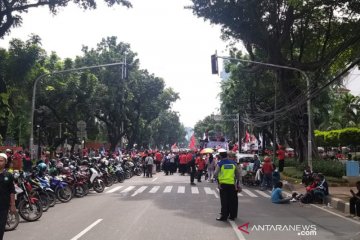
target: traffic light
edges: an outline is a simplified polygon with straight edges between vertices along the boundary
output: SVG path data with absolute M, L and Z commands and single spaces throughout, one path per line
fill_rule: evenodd
M 217 56 L 218 55 L 215 54 L 211 55 L 211 62 L 212 74 L 218 74 L 218 65 Z

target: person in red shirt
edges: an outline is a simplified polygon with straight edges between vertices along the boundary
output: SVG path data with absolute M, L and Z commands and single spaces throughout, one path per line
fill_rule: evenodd
M 15 152 L 12 158 L 13 159 L 12 162 L 12 166 L 13 170 L 22 170 L 23 168 L 23 162 L 22 160 L 23 158 L 21 150 L 20 152 Z
M 196 158 L 195 164 L 196 164 L 198 169 L 197 174 L 197 181 L 200 182 L 201 182 L 201 178 L 204 170 L 205 168 L 205 158 L 204 160 L 203 156 L 199 155 Z
M 274 169 L 273 168 L 272 162 L 270 157 L 266 156 L 264 159 L 264 162 L 262 167 L 263 177 L 262 186 L 262 190 L 266 190 L 266 188 L 272 189 L 272 173 Z
M 285 161 L 285 152 L 282 146 L 279 146 L 279 150 L 277 150 L 277 157 L 279 161 L 279 172 L 283 172 L 283 170 L 285 163 L 284 165 Z
M 160 172 L 160 165 L 163 159 L 163 156 L 158 150 L 155 154 L 155 159 L 156 171 L 159 172 Z
M 190 174 L 190 169 L 189 164 L 190 162 L 193 158 L 193 154 L 191 151 L 187 153 L 186 156 L 186 166 L 185 168 L 187 169 L 184 171 Z
M 179 163 L 180 167 L 179 165 L 180 171 L 182 176 L 185 175 L 187 162 L 186 154 L 185 153 L 181 153 L 179 159 Z

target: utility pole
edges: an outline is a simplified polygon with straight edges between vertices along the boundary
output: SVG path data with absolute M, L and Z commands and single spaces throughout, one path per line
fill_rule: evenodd
M 216 52 L 215 54 L 211 55 L 211 61 L 212 73 L 214 74 L 218 74 L 218 64 L 217 60 L 218 58 L 235 61 L 249 63 L 266 66 L 276 68 L 286 69 L 296 71 L 300 73 L 305 78 L 307 86 L 307 104 L 308 124 L 308 136 L 307 156 L 308 164 L 311 170 L 312 170 L 312 137 L 311 116 L 311 110 L 310 89 L 310 80 L 307 74 L 302 70 L 297 68 L 280 65 L 261 62 L 243 59 L 234 58 L 223 56 L 218 56 Z
M 275 161 L 276 157 L 276 120 L 277 114 L 276 116 L 277 104 L 277 95 L 276 97 L 277 89 L 277 77 L 274 83 L 274 92 L 275 90 L 274 97 L 274 116 L 273 133 L 273 161 Z
M 44 74 L 35 79 L 33 87 L 32 102 L 30 125 L 31 129 L 30 130 L 30 144 L 29 148 L 31 156 L 31 159 L 34 159 L 34 114 L 35 108 L 36 92 L 36 88 L 39 81 L 45 77 L 59 74 L 73 72 L 77 72 L 85 70 L 98 68 L 105 67 L 116 66 L 121 65 L 125 65 L 125 71 L 127 67 L 125 62 L 117 62 L 115 63 L 106 64 L 90 66 L 78 68 L 56 71 Z

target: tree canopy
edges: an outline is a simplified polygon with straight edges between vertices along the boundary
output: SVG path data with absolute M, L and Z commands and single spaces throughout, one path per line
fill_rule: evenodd
M 277 143 L 291 145 L 300 153 L 300 159 L 304 159 L 307 142 L 307 118 L 305 101 L 309 93 L 312 100 L 312 111 L 315 115 L 312 119 L 313 128 L 318 128 L 331 113 L 329 101 L 332 97 L 332 89 L 328 88 L 320 92 L 329 82 L 351 63 L 356 63 L 360 54 L 360 25 L 358 20 L 360 16 L 360 4 L 354 0 L 341 1 L 313 0 L 309 1 L 291 0 L 281 0 L 277 1 L 267 0 L 233 1 L 207 0 L 192 0 L 193 5 L 189 7 L 195 15 L 222 27 L 222 38 L 230 40 L 235 47 L 237 42 L 243 42 L 248 54 L 243 54 L 235 48 L 230 50 L 230 56 L 235 57 L 244 57 L 254 61 L 264 62 L 296 68 L 306 72 L 310 79 L 310 88 L 307 89 L 305 79 L 299 73 L 292 70 L 270 68 L 252 64 L 240 64 L 234 60 L 226 63 L 227 69 L 230 73 L 230 79 L 224 82 L 221 93 L 222 105 L 221 109 L 223 113 L 229 113 L 240 112 L 245 125 L 257 132 L 263 132 L 268 138 L 273 139 L 273 122 L 276 121 Z
M 86 10 L 89 9 L 94 9 L 98 6 L 96 0 L 38 0 L 24 0 L 18 1 L 0 0 L 0 38 L 2 38 L 5 34 L 10 32 L 11 28 L 21 26 L 23 20 L 21 15 L 25 13 L 34 8 L 45 6 L 47 6 L 52 14 L 57 14 L 60 8 L 66 7 L 69 3 L 73 3 Z M 116 4 L 122 5 L 126 7 L 132 7 L 130 1 L 126 0 L 104 0 L 109 7 L 110 7 Z

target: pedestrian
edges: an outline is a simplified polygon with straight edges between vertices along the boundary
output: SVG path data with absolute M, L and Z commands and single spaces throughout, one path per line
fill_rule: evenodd
M 5 229 L 7 218 L 9 211 L 13 214 L 17 213 L 16 212 L 15 201 L 15 190 L 12 173 L 11 175 L 5 168 L 7 161 L 8 158 L 6 154 L 2 153 L 0 153 L 0 240 L 3 240 L 3 237 Z
M 272 189 L 272 178 L 273 166 L 270 157 L 266 156 L 264 159 L 264 163 L 262 167 L 263 177 L 262 186 L 262 190 L 266 190 L 266 188 L 268 188 Z
M 151 178 L 152 178 L 153 165 L 154 163 L 153 154 L 148 154 L 148 155 L 145 159 L 145 161 L 147 169 L 147 176 Z
M 279 163 L 279 172 L 283 172 L 283 171 L 285 164 L 285 151 L 283 150 L 283 146 L 279 146 L 279 150 L 275 153 L 277 153 L 277 155 Z
M 225 221 L 229 218 L 231 220 L 235 220 L 237 217 L 238 202 L 237 199 L 237 192 L 241 191 L 240 182 L 240 172 L 235 162 L 227 158 L 228 156 L 226 150 L 220 149 L 217 151 L 219 152 L 220 160 L 217 165 L 215 171 L 214 175 L 218 182 L 218 186 L 220 191 L 221 211 L 221 216 L 215 219 L 221 221 Z
M 32 168 L 32 163 L 30 153 L 29 151 L 25 151 L 25 155 L 23 159 L 23 170 L 26 172 L 30 172 Z
M 201 178 L 204 170 L 205 168 L 205 160 L 199 153 L 197 157 L 196 157 L 197 173 L 197 181 L 200 182 L 201 182 Z
M 355 217 L 353 218 L 359 220 L 360 218 L 360 181 L 357 181 L 356 183 L 356 187 L 358 192 L 356 194 L 351 188 L 350 192 L 352 195 L 352 197 L 350 199 L 350 217 Z
M 214 178 L 214 173 L 216 165 L 216 162 L 214 158 L 212 153 L 209 153 L 207 164 L 207 171 L 208 177 L 207 181 L 209 182 L 213 182 Z
M 196 171 L 196 164 L 195 159 L 196 155 L 194 154 L 192 158 L 188 161 L 187 166 L 188 170 L 189 168 L 190 176 L 190 184 L 193 185 L 197 185 L 194 182 Z M 189 159 L 189 152 L 187 155 L 187 159 Z
M 272 192 L 271 197 L 272 204 L 273 203 L 281 204 L 284 203 L 290 203 L 291 197 L 284 197 L 282 193 L 282 190 L 283 184 L 280 180 L 275 186 L 275 187 Z
M 187 162 L 187 157 L 185 153 L 183 151 L 180 155 L 179 160 L 179 171 L 180 171 L 182 176 L 184 176 L 185 175 Z
M 159 172 L 161 171 L 160 166 L 162 159 L 163 161 L 163 155 L 159 152 L 161 151 L 157 151 L 155 154 L 155 161 L 156 167 L 156 171 Z
M 174 155 L 171 151 L 169 154 L 169 167 L 170 175 L 174 175 L 172 174 L 174 173 L 176 169 L 175 162 L 175 153 Z

